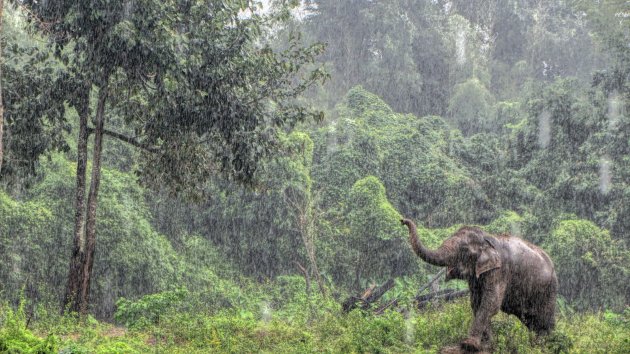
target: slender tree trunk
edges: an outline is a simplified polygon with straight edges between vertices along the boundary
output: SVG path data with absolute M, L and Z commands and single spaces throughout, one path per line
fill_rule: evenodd
M 100 185 L 101 163 L 104 123 L 104 113 L 108 92 L 108 87 L 106 85 L 100 89 L 95 122 L 91 181 L 87 204 L 85 243 L 85 258 L 82 267 L 83 267 L 80 291 L 80 304 L 79 308 L 81 316 L 87 314 L 89 299 L 89 294 L 96 242 L 96 217 L 98 193 Z
M 322 295 L 326 295 L 325 289 L 316 260 L 314 239 L 313 230 L 313 225 L 314 219 L 312 213 L 312 206 L 309 200 L 309 204 L 307 207 L 307 211 L 305 223 L 305 229 L 303 232 L 304 241 L 307 252 L 309 258 L 310 264 L 320 291 Z
M 89 112 L 87 99 L 78 109 L 80 123 L 77 150 L 77 167 L 75 213 L 75 226 L 72 252 L 69 269 L 68 280 L 64 302 L 64 307 L 83 316 L 87 314 L 89 301 L 89 295 L 96 240 L 96 216 L 98 192 L 100 184 L 101 158 L 103 138 L 105 106 L 108 94 L 108 88 L 106 84 L 100 89 L 95 119 L 91 181 L 86 207 L 85 197 L 87 166 L 87 147 L 89 134 L 88 125 Z
M 2 169 L 3 159 L 3 135 L 4 113 L 3 101 L 2 90 L 2 86 L 1 82 L 2 78 L 2 47 L 0 42 L 0 173 Z M 2 27 L 3 8 L 4 0 L 0 0 L 0 34 L 2 34 L 2 30 L 3 26 Z
M 300 195 L 298 196 L 296 192 L 290 189 L 285 191 L 285 200 L 297 211 L 297 221 L 300 235 L 302 239 L 308 259 L 310 271 L 314 274 L 321 294 L 325 296 L 326 292 L 316 261 L 314 237 L 314 223 L 315 219 L 314 212 L 314 202 L 309 187 L 304 195 Z
M 75 208 L 75 222 L 73 242 L 73 248 L 69 267 L 68 280 L 62 308 L 62 312 L 67 309 L 73 312 L 79 312 L 79 303 L 77 300 L 77 296 L 80 286 L 82 269 L 81 265 L 84 257 L 84 242 L 85 198 L 87 158 L 88 132 L 89 100 L 89 92 L 80 107 L 77 107 L 79 118 L 79 131 L 77 149 L 77 168 L 76 185 Z
M 325 289 L 318 267 L 316 260 L 314 237 L 313 231 L 314 227 L 313 223 L 315 219 L 313 209 L 313 201 L 309 192 L 302 203 L 295 201 L 293 203 L 298 211 L 298 221 L 300 230 L 300 234 L 306 251 L 310 266 L 311 271 L 314 275 L 320 291 L 322 295 L 326 295 Z

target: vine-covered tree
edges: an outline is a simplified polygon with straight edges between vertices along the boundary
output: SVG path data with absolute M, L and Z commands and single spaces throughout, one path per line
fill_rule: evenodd
M 375 176 L 368 176 L 357 181 L 351 188 L 348 201 L 347 223 L 349 230 L 348 235 L 342 235 L 348 239 L 344 241 L 348 262 L 353 265 L 354 287 L 358 289 L 366 285 L 366 280 L 381 283 L 391 277 L 407 274 L 415 260 L 406 243 L 406 239 L 400 225 L 401 216 L 394 208 L 387 199 L 385 188 L 381 182 Z

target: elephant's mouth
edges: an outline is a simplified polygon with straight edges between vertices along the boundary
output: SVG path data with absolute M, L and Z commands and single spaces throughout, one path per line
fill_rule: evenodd
M 445 276 L 445 281 L 448 281 L 452 279 L 458 279 L 459 277 L 459 272 L 457 272 L 456 268 L 451 266 L 448 266 L 447 269 Z
M 447 266 L 447 270 L 445 276 L 445 281 L 448 281 L 452 279 L 458 279 L 463 280 L 467 279 L 468 275 L 469 275 L 465 268 L 454 266 Z

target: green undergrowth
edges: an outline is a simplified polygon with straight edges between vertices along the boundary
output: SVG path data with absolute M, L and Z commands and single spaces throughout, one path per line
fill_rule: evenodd
M 6 304 L 0 308 L 0 352 L 17 353 L 277 353 L 436 353 L 445 346 L 452 345 L 465 338 L 471 319 L 471 311 L 465 298 L 450 304 L 436 304 L 424 310 L 413 310 L 411 306 L 377 315 L 370 311 L 355 310 L 343 315 L 339 303 L 312 290 L 306 295 L 303 279 L 285 276 L 273 286 L 262 287 L 260 293 L 245 308 L 224 308 L 215 311 L 194 303 L 200 298 L 183 289 L 148 295 L 134 301 L 123 299 L 119 301 L 115 324 L 100 322 L 90 317 L 80 320 L 70 315 L 62 316 L 39 309 L 36 322 L 28 319 L 33 316 L 21 305 L 16 309 Z M 630 353 L 630 309 L 623 313 L 562 314 L 559 318 L 557 328 L 553 334 L 544 338 L 537 338 L 512 316 L 501 314 L 494 318 L 492 348 L 496 353 Z

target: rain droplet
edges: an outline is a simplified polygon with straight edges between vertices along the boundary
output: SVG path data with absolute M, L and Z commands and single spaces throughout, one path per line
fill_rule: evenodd
M 551 136 L 551 127 L 550 120 L 551 116 L 548 111 L 544 111 L 539 115 L 538 138 L 539 145 L 543 148 L 547 148 L 550 142 Z
M 267 323 L 271 321 L 272 315 L 272 310 L 268 302 L 262 302 L 261 305 L 261 318 L 263 322 Z
M 457 62 L 460 66 L 461 65 L 465 64 L 467 60 L 466 55 L 466 41 L 467 43 L 466 33 L 464 29 L 460 27 L 457 31 L 456 38 L 456 50 Z
M 413 344 L 415 339 L 415 329 L 414 331 L 415 323 L 413 313 L 413 311 L 411 311 L 406 313 L 405 326 L 405 342 L 408 344 Z
M 618 94 L 614 93 L 608 98 L 608 110 L 607 114 L 608 120 L 608 128 L 613 131 L 616 127 L 620 117 L 622 114 L 622 108 L 623 106 Z
M 327 139 L 326 150 L 327 154 L 331 154 L 337 151 L 338 147 L 338 140 L 336 128 L 336 122 L 332 122 L 330 130 L 327 137 Z
M 518 222 L 510 222 L 510 227 L 511 235 L 513 235 L 519 237 L 521 236 L 520 223 Z
M 610 190 L 612 175 L 611 177 L 610 165 L 610 161 L 608 157 L 603 157 L 600 161 L 599 180 L 600 178 L 600 190 L 602 194 L 606 195 Z

